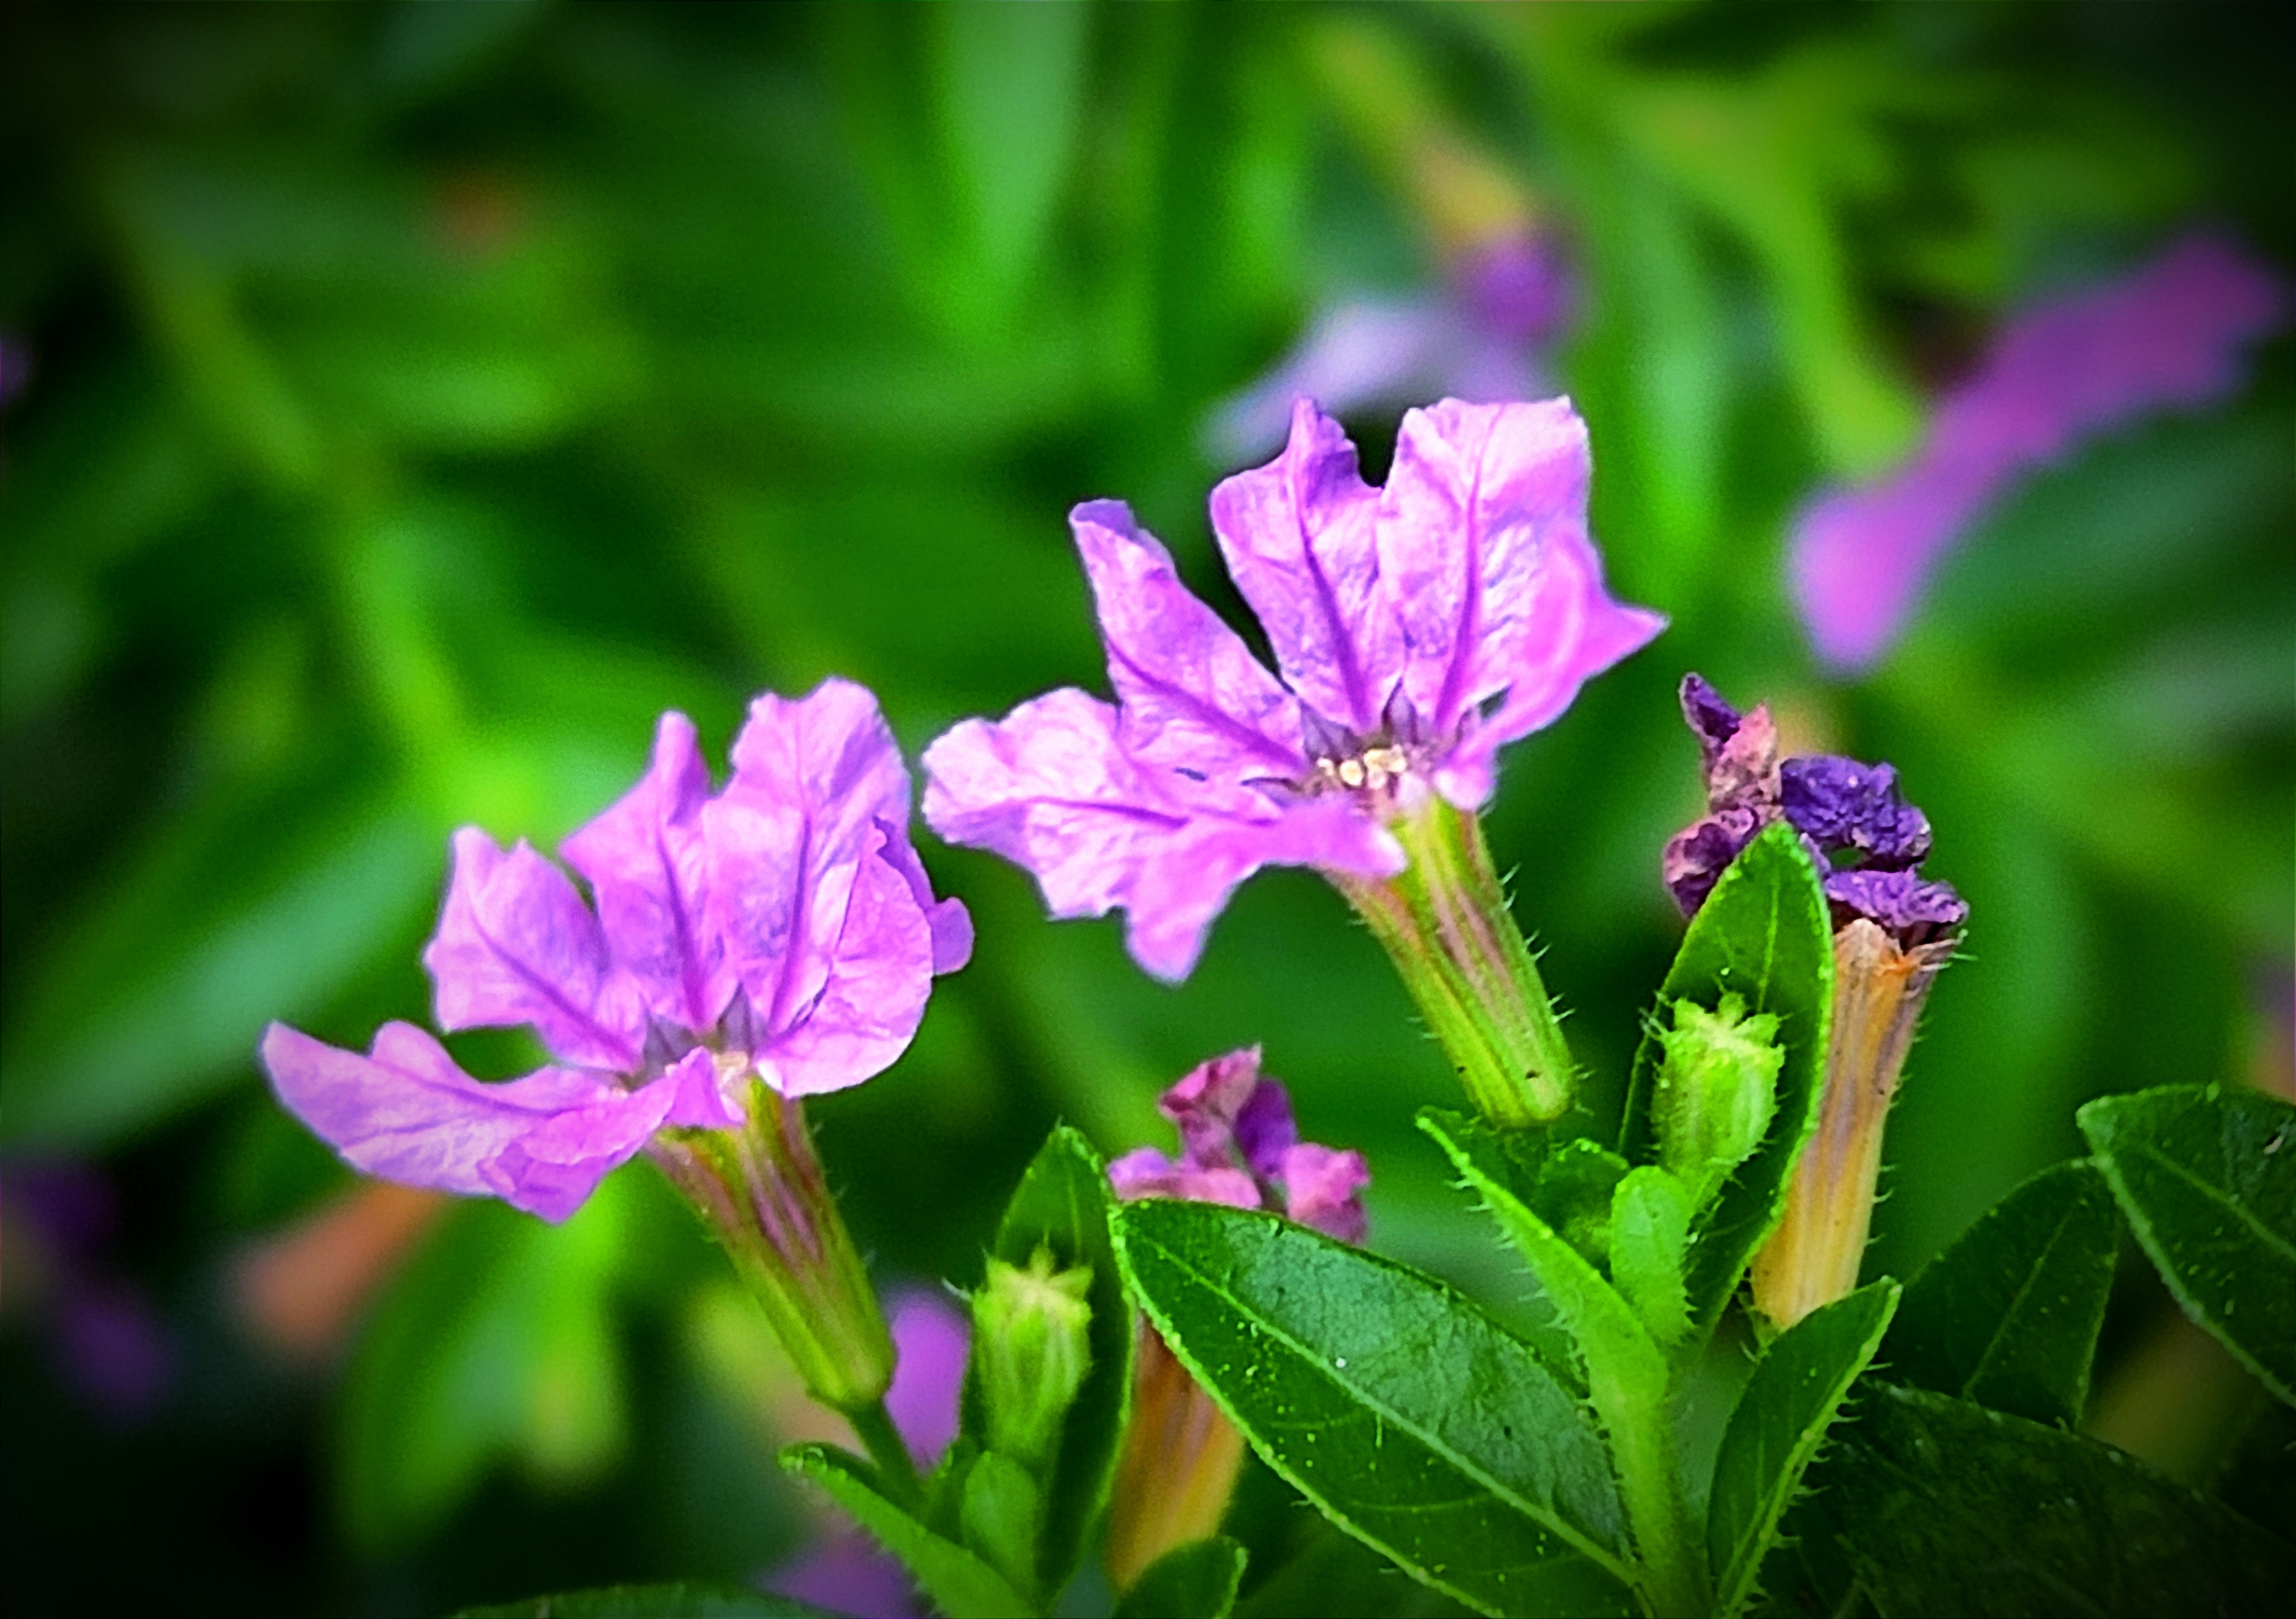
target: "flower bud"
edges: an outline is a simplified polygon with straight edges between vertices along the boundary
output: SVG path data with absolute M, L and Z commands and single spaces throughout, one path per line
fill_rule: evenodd
M 1776 1084 L 1784 1053 L 1775 1042 L 1780 1020 L 1774 1013 L 1747 1015 L 1742 997 L 1726 993 L 1713 1012 L 1687 999 L 1673 1002 L 1673 1028 L 1655 1031 L 1663 1051 L 1654 1100 L 1654 1116 L 1662 1164 L 1688 1188 L 1693 1210 L 1705 1207 L 1731 1172 L 1759 1146 L 1775 1112 Z
M 1088 1266 L 1055 1271 L 1050 1248 L 1039 1246 L 1025 1270 L 990 1256 L 984 1285 L 972 1299 L 976 1353 L 990 1448 L 1039 1471 L 1052 1460 L 1065 1418 L 1091 1362 L 1086 1333 L 1091 1313 L 1086 1296 L 1093 1275 Z

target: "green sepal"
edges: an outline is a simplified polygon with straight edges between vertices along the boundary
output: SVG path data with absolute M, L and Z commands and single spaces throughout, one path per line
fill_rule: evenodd
M 1178 1547 L 1152 1564 L 1114 1606 L 1113 1619 L 1227 1619 L 1234 1609 L 1247 1559 L 1245 1547 L 1223 1535 Z
M 1686 1283 L 1695 1332 L 1710 1331 L 1756 1252 L 1777 1225 L 1793 1167 L 1816 1120 L 1822 1084 L 1833 977 L 1833 929 L 1818 873 L 1791 826 L 1777 822 L 1766 829 L 1733 861 L 1691 923 L 1659 995 L 1663 1005 L 1687 999 L 1713 1010 L 1734 993 L 1751 1012 L 1778 1018 L 1777 1042 L 1784 1052 L 1777 1078 L 1776 1108 L 1760 1145 L 1725 1182 L 1694 1231 Z M 1654 1162 L 1660 1152 L 1652 1102 L 1663 1044 L 1655 1030 L 1646 1030 L 1634 1062 L 1620 1136 L 1620 1152 L 1632 1163 Z
M 2079 1110 L 2078 1120 L 2142 1246 L 2187 1314 L 2215 1336 L 2282 1401 L 2296 1403 L 2296 1107 L 2252 1090 L 2169 1087 L 2095 1100 Z
M 1968 1400 L 2033 1420 L 2073 1426 L 2086 1407 L 2090 1370 L 2120 1243 L 2120 1222 L 2105 1178 L 2094 1164 L 2079 1162 L 2053 1166 L 2018 1187 L 1921 1271 L 1908 1286 L 1883 1352 L 1892 1380 Z
M 1715 1583 L 1717 1612 L 1726 1617 L 1739 1612 L 1752 1596 L 1766 1555 L 1776 1542 L 1778 1525 L 1852 1386 L 1872 1361 L 1900 1299 L 1898 1285 L 1884 1280 L 1815 1311 L 1771 1343 L 1740 1397 L 1717 1457 L 1707 1520 L 1707 1545 Z

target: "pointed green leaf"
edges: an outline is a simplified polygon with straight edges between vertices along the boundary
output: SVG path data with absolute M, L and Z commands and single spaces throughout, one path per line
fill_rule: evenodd
M 998 1451 L 982 1452 L 963 1478 L 960 1518 L 965 1544 L 1021 1590 L 1036 1586 L 1036 1541 L 1042 1513 L 1042 1500 L 1036 1482 L 1021 1464 Z
M 1832 928 L 1818 875 L 1791 827 L 1780 822 L 1767 829 L 1739 854 L 1693 919 L 1660 993 L 1662 1002 L 1688 997 L 1712 1010 L 1726 992 L 1741 995 L 1750 1011 L 1777 1014 L 1785 1059 L 1779 1075 L 1777 1108 L 1763 1143 L 1729 1179 L 1694 1236 L 1688 1280 L 1690 1307 L 1700 1329 L 1710 1328 L 1759 1247 L 1775 1228 L 1794 1163 L 1814 1122 L 1820 1096 L 1833 973 Z M 1629 1161 L 1649 1162 L 1656 1156 L 1651 1103 L 1660 1051 L 1658 1040 L 1646 1034 L 1634 1062 L 1620 1149 Z
M 816 1443 L 790 1447 L 781 1456 L 783 1468 L 818 1484 L 888 1551 L 899 1559 L 939 1608 L 952 1619 L 1004 1619 L 1037 1610 L 1012 1583 L 973 1552 L 935 1533 L 878 1491 L 869 1464 L 832 1446 Z
M 1202 1204 L 1150 1199 L 1122 1207 L 1115 1220 L 1119 1257 L 1141 1305 L 1185 1366 L 1229 1414 L 1259 1455 L 1331 1518 L 1423 1582 L 1486 1614 L 1629 1614 L 1623 1517 L 1603 1446 L 1587 1414 L 1529 1351 L 1463 1296 L 1436 1280 L 1271 1215 Z
M 736 1587 L 686 1582 L 608 1586 L 540 1596 L 518 1601 L 462 1609 L 456 1619 L 834 1619 L 830 1611 L 780 1594 Z
M 1839 1541 L 1882 1614 L 2167 1615 L 2286 1613 L 2296 1550 L 2213 1500 L 2169 1480 L 2126 1453 L 2077 1435 L 1924 1391 L 1871 1383 L 1811 1479 L 1820 1493 L 1811 1504 Z
M 1778 1524 L 1849 1389 L 1872 1360 L 1899 1299 L 1898 1284 L 1882 1280 L 1811 1312 L 1770 1345 L 1739 1400 L 1717 1458 L 1709 1509 L 1708 1545 L 1720 1614 L 1736 1614 L 1751 1595 L 1766 1553 L 1775 1541 Z
M 2173 1087 L 2094 1100 L 2080 1109 L 2078 1119 L 2138 1239 L 2187 1313 L 2217 1337 L 2283 1400 L 2296 1404 L 2296 1107 L 2253 1091 Z
M 1152 1564 L 1114 1607 L 1115 1619 L 1226 1619 L 1234 1607 L 1246 1562 L 1245 1548 L 1230 1538 L 1216 1537 L 1178 1547 Z
M 1670 1345 L 1688 1336 L 1689 1320 L 1683 1271 L 1692 1211 L 1689 1191 L 1677 1178 L 1662 1167 L 1646 1165 L 1629 1173 L 1618 1185 L 1611 1221 L 1611 1263 L 1613 1281 L 1657 1344 Z
M 1505 1138 L 1477 1121 L 1431 1108 L 1419 1115 L 1420 1126 L 1443 1147 L 1471 1190 L 1480 1194 L 1511 1243 L 1520 1251 L 1544 1294 L 1555 1304 L 1584 1357 L 1595 1402 L 1608 1412 L 1657 1407 L 1666 1400 L 1670 1380 L 1666 1357 L 1636 1311 L 1585 1255 L 1518 1194 L 1507 1180 L 1509 1169 L 1521 1160 Z
M 2054 1166 L 2020 1186 L 1925 1267 L 1907 1287 L 1882 1355 L 1894 1379 L 2038 1421 L 2073 1426 L 2086 1405 L 2090 1369 L 2120 1245 L 2120 1222 L 2105 1178 L 2093 1164 L 2074 1163 Z
M 1044 1484 L 1045 1514 L 1037 1548 L 1041 1588 L 1055 1591 L 1065 1583 L 1083 1553 L 1087 1530 L 1105 1503 L 1129 1400 L 1134 1328 L 1109 1236 L 1106 1167 L 1080 1134 L 1067 1125 L 1055 1128 L 1024 1173 L 1005 1211 L 992 1251 L 1004 1263 L 1025 1267 L 1039 1245 L 1050 1247 L 1057 1269 L 1089 1267 L 1094 1276 L 1086 1299 L 1092 1311 L 1087 1334 L 1092 1360 L 1062 1430 L 1058 1455 Z M 968 1377 L 964 1413 L 966 1433 L 985 1442 L 976 1394 Z

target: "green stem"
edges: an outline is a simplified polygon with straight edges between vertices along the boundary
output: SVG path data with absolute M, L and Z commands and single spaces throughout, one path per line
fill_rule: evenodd
M 1384 882 L 1335 876 L 1333 879 L 1384 946 L 1480 1113 L 1494 1126 L 1513 1130 L 1553 1121 L 1567 1111 L 1575 1092 L 1575 1069 L 1554 1006 L 1520 930 L 1513 924 L 1477 817 L 1432 798 L 1427 805 L 1390 824 L 1409 857 L 1406 870 Z
M 922 1508 L 924 1498 L 923 1487 L 907 1447 L 891 1420 L 882 1397 L 843 1412 L 877 1469 L 886 1496 L 898 1503 L 914 1509 Z
M 1682 1491 L 1667 1403 L 1618 1398 L 1616 1390 L 1607 1398 L 1590 1359 L 1590 1395 L 1609 1430 L 1612 1457 L 1642 1566 L 1642 1582 L 1655 1619 L 1690 1619 L 1710 1612 L 1713 1598 L 1702 1548 L 1693 1533 L 1691 1516 Z

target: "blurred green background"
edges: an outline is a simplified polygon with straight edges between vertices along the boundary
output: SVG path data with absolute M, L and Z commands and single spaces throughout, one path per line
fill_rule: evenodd
M 2283 61 L 2261 9 L 2192 5 L 1336 8 L 1151 4 L 657 7 L 446 2 L 326 6 L 11 7 L 0 20 L 0 804 L 3 807 L 5 1599 L 11 1609 L 414 1613 L 604 1580 L 758 1574 L 808 1533 L 770 1461 L 794 1398 L 696 1226 L 641 1167 L 554 1231 L 496 1206 L 377 1199 L 271 1105 L 250 1056 L 270 1017 L 359 1047 L 381 1018 L 427 1017 L 419 967 L 454 825 L 553 841 L 636 778 L 660 708 L 685 707 L 720 753 L 750 693 L 845 673 L 876 689 L 906 745 L 1061 683 L 1105 686 L 1063 514 L 1079 498 L 1126 496 L 1234 619 L 1203 520 L 1219 412 L 1332 307 L 1361 296 L 1432 300 L 1479 218 L 1530 220 L 1578 265 L 1578 319 L 1536 357 L 1592 424 L 1598 532 L 1618 593 L 1671 614 L 1672 631 L 1509 757 L 1490 830 L 1600 1097 L 1613 1093 L 1680 926 L 1656 879 L 1659 848 L 1699 802 L 1671 689 L 1686 667 L 1780 708 L 1792 740 L 1897 761 L 1974 914 L 1965 956 L 1940 982 L 1895 1123 L 1873 1267 L 1902 1275 L 2028 1172 L 2077 1150 L 2073 1105 L 2117 1088 L 2286 1077 L 2296 833 L 2296 377 L 2282 341 L 2223 408 L 2120 432 L 2021 488 L 1967 538 L 1890 661 L 1854 686 L 1823 681 L 1785 605 L 1781 556 L 1789 516 L 1818 483 L 1886 466 L 2005 308 L 2122 268 L 2198 220 L 2284 266 L 2296 258 Z M 939 884 L 972 906 L 981 942 L 899 1067 L 817 1107 L 824 1155 L 885 1280 L 968 1284 L 1009 1179 L 1057 1116 L 1113 1152 L 1166 1138 L 1152 1097 L 1201 1057 L 1255 1040 L 1293 1087 L 1308 1134 L 1370 1154 L 1374 1243 L 1505 1300 L 1510 1273 L 1407 1121 L 1450 1085 L 1378 950 L 1313 876 L 1264 873 L 1239 894 L 1186 987 L 1160 988 L 1128 963 L 1116 922 L 1051 925 L 1021 873 L 920 838 Z M 2135 1355 L 2161 1301 L 2134 1274 L 2107 1354 Z M 1375 477 L 1392 446 L 1398 399 L 1349 417 Z M 460 1038 L 474 1072 L 517 1072 L 516 1039 Z

